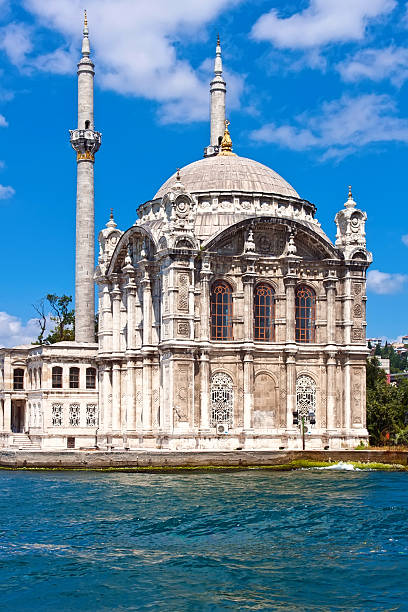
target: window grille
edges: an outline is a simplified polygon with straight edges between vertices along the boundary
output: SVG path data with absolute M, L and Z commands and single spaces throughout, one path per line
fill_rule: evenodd
M 316 304 L 316 296 L 314 291 L 309 287 L 303 285 L 296 288 L 296 342 L 303 343 L 310 343 L 315 342 L 315 326 Z
M 97 406 L 94 404 L 88 404 L 86 407 L 86 423 L 87 427 L 95 427 L 97 424 Z
M 24 370 L 20 368 L 16 368 L 13 372 L 13 389 L 16 390 L 23 390 L 24 388 Z
M 307 417 L 310 411 L 316 412 L 316 385 L 314 381 L 310 376 L 302 375 L 296 380 L 296 408 L 300 417 Z
M 79 388 L 79 385 L 80 371 L 78 367 L 71 367 L 69 371 L 69 386 L 71 389 L 75 389 Z
M 62 404 L 53 404 L 52 407 L 52 426 L 62 426 L 63 408 Z
M 254 336 L 255 340 L 269 342 L 274 341 L 275 337 L 275 321 L 275 294 L 273 288 L 269 285 L 265 283 L 261 283 L 256 286 L 254 296 Z
M 74 427 L 79 427 L 80 425 L 80 405 L 78 404 L 71 404 L 69 407 L 69 426 Z
M 96 369 L 94 368 L 87 368 L 86 371 L 86 388 L 89 389 L 95 389 L 96 387 Z
M 232 340 L 232 317 L 233 313 L 232 294 L 232 289 L 225 281 L 218 281 L 212 286 L 210 303 L 211 325 L 211 340 Z
M 56 366 L 55 365 L 52 369 L 52 388 L 62 388 L 62 377 L 63 371 L 62 367 Z
M 211 382 L 211 426 L 214 427 L 219 423 L 225 424 L 232 427 L 233 417 L 233 382 L 230 376 L 224 373 L 217 373 L 213 375 Z

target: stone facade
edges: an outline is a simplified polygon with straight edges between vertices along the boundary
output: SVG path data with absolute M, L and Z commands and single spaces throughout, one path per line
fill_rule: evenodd
M 308 449 L 352 448 L 368 436 L 365 423 L 365 369 L 367 352 L 365 338 L 366 270 L 372 259 L 365 242 L 365 214 L 358 209 L 350 191 L 343 210 L 336 215 L 337 234 L 334 246 L 316 220 L 316 207 L 302 197 L 281 177 L 265 165 L 234 155 L 225 117 L 225 88 L 214 89 L 214 82 L 223 83 L 220 48 L 218 44 L 211 102 L 211 152 L 208 146 L 204 158 L 183 168 L 167 180 L 152 199 L 138 208 L 138 219 L 126 232 L 117 228 L 113 215 L 99 234 L 99 257 L 94 277 L 99 289 L 98 344 L 93 345 L 93 314 L 88 307 L 93 284 L 80 274 L 78 261 L 89 267 L 89 243 L 85 252 L 77 242 L 77 324 L 80 334 L 73 343 L 0 350 L 0 444 L 18 444 L 18 434 L 27 434 L 30 442 L 45 448 L 84 447 L 181 450 L 302 449 L 301 423 L 307 426 L 306 443 Z M 85 157 L 95 139 L 101 141 L 92 124 L 82 125 L 86 113 L 80 100 L 78 131 L 70 134 L 75 149 L 85 156 L 78 167 L 80 230 L 93 235 L 93 161 Z M 82 55 L 90 62 L 87 31 Z M 91 81 L 84 79 L 83 97 L 88 99 Z M 224 124 L 224 136 L 219 146 L 214 139 Z

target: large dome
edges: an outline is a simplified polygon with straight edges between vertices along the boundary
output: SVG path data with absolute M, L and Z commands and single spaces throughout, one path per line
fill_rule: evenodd
M 186 166 L 180 170 L 180 178 L 187 191 L 194 194 L 209 192 L 235 191 L 239 192 L 273 194 L 298 198 L 299 196 L 292 186 L 273 170 L 262 164 L 253 160 L 233 155 L 218 155 L 196 161 Z M 154 199 L 162 197 L 176 181 L 176 172 L 162 185 L 155 195 Z

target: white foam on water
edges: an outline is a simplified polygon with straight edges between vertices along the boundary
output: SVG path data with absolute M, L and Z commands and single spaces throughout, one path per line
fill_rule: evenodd
M 341 461 L 339 461 L 339 462 L 329 466 L 325 467 L 320 467 L 316 469 L 320 469 L 323 470 L 342 471 L 362 471 L 362 470 L 353 466 L 352 464 Z

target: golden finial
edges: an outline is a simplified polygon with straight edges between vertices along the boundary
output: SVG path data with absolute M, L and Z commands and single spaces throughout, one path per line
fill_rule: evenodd
M 221 142 L 221 150 L 219 154 L 222 155 L 235 155 L 232 151 L 232 142 L 228 128 L 230 124 L 229 120 L 225 119 L 225 128 L 224 135 Z
M 217 46 L 220 46 L 220 37 L 218 32 L 217 35 Z
M 176 177 L 177 181 L 180 181 L 181 180 L 180 173 L 180 168 L 175 169 L 177 170 Z
M 113 208 L 111 208 L 110 211 L 110 218 L 112 221 L 113 217 Z
M 87 16 L 87 11 L 88 10 L 84 9 L 84 28 L 87 28 L 88 27 Z
M 350 184 L 349 186 L 348 199 L 352 199 L 353 195 L 352 197 L 352 187 Z

